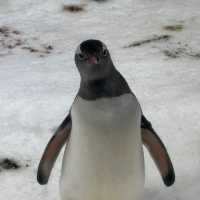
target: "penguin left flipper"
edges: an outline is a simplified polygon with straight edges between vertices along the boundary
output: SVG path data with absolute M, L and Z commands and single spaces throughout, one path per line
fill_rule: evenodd
M 51 171 L 56 160 L 58 156 L 61 149 L 65 143 L 68 139 L 69 138 L 72 125 L 71 119 L 71 115 L 69 113 L 67 116 L 58 128 L 57 130 L 50 140 L 46 147 L 42 157 L 39 164 L 37 175 L 37 179 L 38 183 L 42 185 L 47 184 Z
M 142 115 L 141 122 L 141 131 L 143 143 L 147 148 L 151 155 L 162 177 L 163 181 L 166 186 L 171 186 L 175 181 L 175 174 L 173 166 L 167 151 L 163 143 L 152 127 L 151 123 L 146 119 L 144 115 Z

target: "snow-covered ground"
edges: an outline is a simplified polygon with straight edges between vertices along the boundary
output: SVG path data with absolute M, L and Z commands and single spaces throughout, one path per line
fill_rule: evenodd
M 82 2 L 86 4 L 83 11 L 71 13 L 62 9 L 63 0 L 14 0 L 0 0 L 0 136 L 0 160 L 7 158 L 14 158 L 22 167 L 16 170 L 10 170 L 0 169 L 0 199 L 29 200 L 59 200 L 58 185 L 61 165 L 62 153 L 59 157 L 48 185 L 40 186 L 36 180 L 37 166 L 45 146 L 55 129 L 67 114 L 78 88 L 80 79 L 74 63 L 74 53 L 77 45 L 85 39 L 94 38 L 104 41 L 109 48 L 116 67 L 125 76 L 141 103 L 143 110 L 166 145 L 173 161 L 176 173 L 176 182 L 170 189 L 164 186 L 156 168 L 147 152 L 145 150 L 146 172 L 146 187 L 145 200 L 189 200 L 198 199 L 200 195 L 200 112 L 199 108 L 200 102 L 200 0 L 194 0 L 110 0 L 100 3 L 87 0 Z M 150 39 L 156 36 L 168 35 L 169 39 L 154 41 L 128 48 L 123 48 L 134 42 Z

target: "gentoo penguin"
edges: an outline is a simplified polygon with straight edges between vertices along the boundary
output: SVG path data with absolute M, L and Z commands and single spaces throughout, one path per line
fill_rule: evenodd
M 45 150 L 39 165 L 37 179 L 40 184 L 47 184 L 54 163 L 63 145 L 67 142 L 63 158 L 60 186 L 61 200 L 141 200 L 144 188 L 144 164 L 142 144 L 146 146 L 154 160 L 158 168 L 166 186 L 172 185 L 175 180 L 175 175 L 171 160 L 164 145 L 152 127 L 151 123 L 146 119 L 142 112 L 139 102 L 131 90 L 123 77 L 116 69 L 111 59 L 110 54 L 105 44 L 98 40 L 90 40 L 83 41 L 78 47 L 75 54 L 75 62 L 81 77 L 81 81 L 79 90 L 68 115 L 59 127 L 49 142 Z

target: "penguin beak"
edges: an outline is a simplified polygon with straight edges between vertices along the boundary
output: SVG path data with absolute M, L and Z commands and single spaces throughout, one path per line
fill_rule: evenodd
M 95 65 L 93 64 L 98 64 L 99 60 L 99 58 L 94 56 L 89 56 L 88 60 L 87 60 L 89 64 Z

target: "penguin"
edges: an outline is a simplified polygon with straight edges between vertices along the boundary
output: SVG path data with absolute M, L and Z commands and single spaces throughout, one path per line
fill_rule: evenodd
M 150 123 L 144 115 L 137 99 L 124 78 L 116 68 L 113 63 L 108 49 L 104 43 L 98 40 L 90 39 L 82 42 L 77 48 L 75 55 L 75 62 L 81 78 L 80 87 L 68 114 L 55 133 L 49 142 L 40 161 L 37 174 L 37 179 L 40 184 L 47 184 L 52 169 L 58 155 L 62 147 L 67 143 L 64 153 L 60 181 L 60 195 L 62 200 L 137 200 L 141 200 L 144 192 L 144 166 L 143 145 L 147 148 L 155 163 L 162 177 L 163 181 L 166 186 L 171 186 L 175 181 L 175 174 L 173 166 L 168 153 L 164 144 L 155 131 Z

